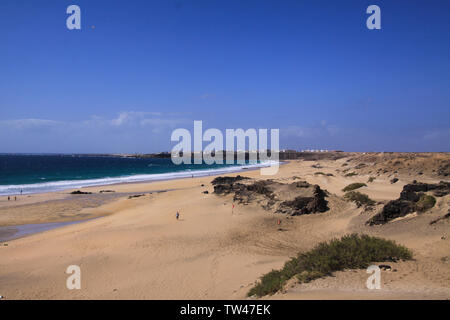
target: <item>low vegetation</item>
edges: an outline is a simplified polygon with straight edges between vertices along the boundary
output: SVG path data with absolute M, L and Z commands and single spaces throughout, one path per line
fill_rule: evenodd
M 273 294 L 282 289 L 286 282 L 295 276 L 300 283 L 308 282 L 321 277 L 330 276 L 334 272 L 346 269 L 356 269 L 367 268 L 371 263 L 376 262 L 394 261 L 401 259 L 408 260 L 412 258 L 412 254 L 410 250 L 403 246 L 397 244 L 393 241 L 371 236 L 354 234 L 344 236 L 340 239 L 335 239 L 328 242 L 322 242 L 309 252 L 301 253 L 287 262 L 281 270 L 273 270 L 262 277 L 258 283 L 249 291 L 248 296 L 255 295 L 259 297 L 270 294 Z
M 356 191 L 352 191 L 345 194 L 344 197 L 347 201 L 350 201 L 355 202 L 358 208 L 362 206 L 369 207 L 373 206 L 377 203 L 375 201 L 371 199 L 365 194 Z
M 377 178 L 374 177 L 369 177 L 368 181 L 366 182 L 371 183 Z
M 330 173 L 326 173 L 319 171 L 320 172 L 315 172 L 315 175 L 319 175 L 330 176 L 334 176 L 334 175 Z
M 433 196 L 429 195 L 422 195 L 419 200 L 416 204 L 417 211 L 420 212 L 424 212 L 434 207 L 436 200 Z
M 349 177 L 358 175 L 359 174 L 355 172 L 351 172 L 344 175 L 347 177 Z
M 353 183 L 346 186 L 346 187 L 341 190 L 345 192 L 346 192 L 355 190 L 364 186 L 368 186 L 364 183 Z

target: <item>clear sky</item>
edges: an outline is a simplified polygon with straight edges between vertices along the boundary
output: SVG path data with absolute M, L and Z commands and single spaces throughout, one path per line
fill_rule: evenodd
M 104 1 L 98 0 L 0 0 L 0 152 L 62 152 L 66 153 L 131 152 L 153 152 L 169 150 L 176 144 L 170 141 L 171 131 L 178 127 L 192 129 L 194 120 L 202 120 L 204 128 L 279 128 L 281 148 L 310 148 L 339 149 L 349 151 L 450 151 L 450 1 L 424 0 L 355 1 L 215 0 Z M 381 7 L 381 30 L 368 30 L 366 9 L 371 3 Z M 66 7 L 76 3 L 81 9 L 81 30 L 68 30 Z

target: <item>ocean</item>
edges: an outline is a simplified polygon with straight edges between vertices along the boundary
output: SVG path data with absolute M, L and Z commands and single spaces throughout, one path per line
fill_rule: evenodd
M 164 180 L 195 176 L 195 177 L 239 171 L 249 168 L 267 166 L 263 163 L 239 165 L 238 164 L 222 165 L 217 164 L 211 165 L 203 164 L 193 165 L 174 165 L 170 159 L 148 158 L 134 158 L 114 156 L 76 155 L 35 155 L 13 154 L 0 154 L 0 195 L 18 195 L 22 190 L 23 194 L 39 193 L 94 186 L 107 185 L 119 183 L 149 181 Z

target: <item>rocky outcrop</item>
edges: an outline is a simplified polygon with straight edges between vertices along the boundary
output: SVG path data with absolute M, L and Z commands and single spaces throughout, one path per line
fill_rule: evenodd
M 246 177 L 245 177 L 238 175 L 235 177 L 217 177 L 213 180 L 212 180 L 211 184 L 215 186 L 215 185 L 232 184 L 238 181 L 248 179 L 250 178 Z
M 439 184 L 428 184 L 414 181 L 412 184 L 408 184 L 404 186 L 399 198 L 388 202 L 378 214 L 367 222 L 371 225 L 377 225 L 386 223 L 396 218 L 401 217 L 413 212 L 423 212 L 433 207 L 436 201 L 433 196 L 437 197 L 445 196 L 450 193 L 450 183 L 441 181 Z M 434 196 L 425 194 L 426 192 L 430 193 Z
M 404 216 L 410 213 L 414 212 L 415 207 L 414 202 L 406 200 L 396 199 L 398 200 L 389 201 L 383 208 L 381 212 L 376 215 L 369 221 L 369 225 L 375 225 L 384 224 L 396 218 Z
M 437 197 L 441 197 L 446 195 L 450 193 L 450 182 L 446 182 L 442 181 L 437 184 L 430 184 L 418 182 L 415 181 L 411 184 L 405 185 L 400 195 L 400 199 L 416 202 L 419 200 L 421 195 L 425 192 L 432 192 L 433 195 Z
M 92 194 L 92 192 L 85 192 L 78 190 L 74 191 L 73 191 L 69 194 L 78 195 L 83 195 Z
M 214 194 L 222 195 L 233 194 L 233 201 L 244 205 L 252 203 L 257 203 L 266 210 L 292 215 L 297 215 L 323 212 L 329 209 L 325 198 L 327 193 L 317 185 L 312 185 L 304 181 L 299 181 L 288 184 L 272 180 L 260 180 L 256 181 L 251 179 L 230 179 L 230 177 L 219 177 L 213 180 L 214 190 Z
M 324 212 L 328 210 L 327 202 L 325 199 L 326 193 L 317 185 L 313 185 L 312 197 L 298 196 L 293 200 L 289 201 L 285 201 L 281 203 L 277 211 L 283 213 L 289 213 L 295 215 L 307 214 L 319 212 Z
M 444 176 L 446 177 L 450 175 L 450 163 L 448 160 L 447 162 L 443 164 L 438 168 L 437 173 L 440 176 Z
M 394 178 L 390 180 L 390 183 L 393 184 L 397 182 L 398 182 L 399 179 L 398 178 Z

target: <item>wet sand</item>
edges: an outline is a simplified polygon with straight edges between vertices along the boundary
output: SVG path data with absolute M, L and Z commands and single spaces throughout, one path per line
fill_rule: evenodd
M 65 226 L 71 225 L 84 222 L 90 220 L 77 220 L 79 221 L 58 222 L 48 223 L 19 225 L 15 226 L 0 227 L 0 242 L 5 242 L 11 240 L 20 238 L 29 235 L 35 234 L 41 232 L 50 230 Z

